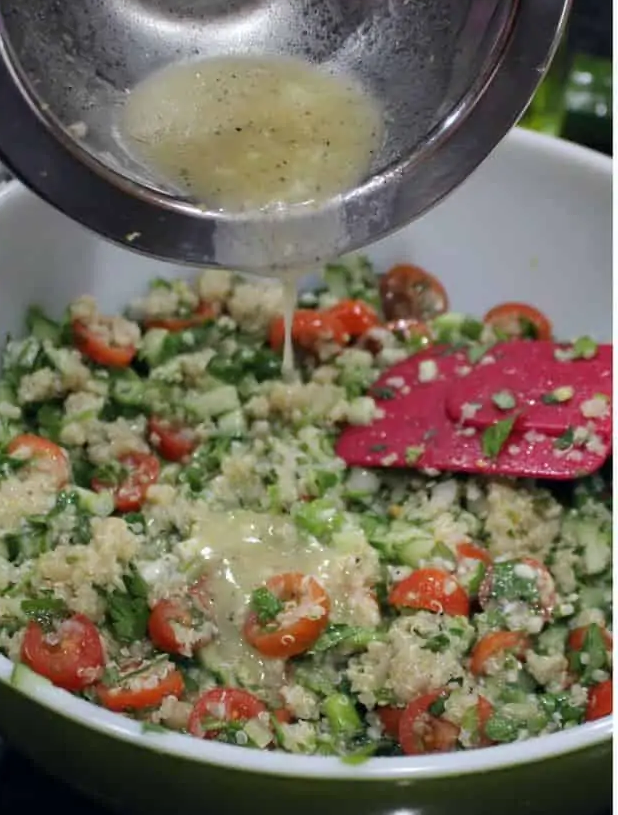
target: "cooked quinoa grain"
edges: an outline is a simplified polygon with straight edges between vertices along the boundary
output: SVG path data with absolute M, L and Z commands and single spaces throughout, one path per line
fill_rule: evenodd
M 102 315 L 92 297 L 76 299 L 60 323 L 31 308 L 26 338 L 6 343 L 0 382 L 0 651 L 63 688 L 145 724 L 242 746 L 310 754 L 362 757 L 486 747 L 570 728 L 611 711 L 611 489 L 609 471 L 565 484 L 347 468 L 333 450 L 341 425 L 371 423 L 378 413 L 370 388 L 386 368 L 434 341 L 469 347 L 472 356 L 496 338 L 495 328 L 458 315 L 427 313 L 423 330 L 384 317 L 382 307 L 419 319 L 419 292 L 380 285 L 366 259 L 357 256 L 327 268 L 322 288 L 300 294 L 299 307 L 314 314 L 309 334 L 294 330 L 298 378 L 281 379 L 281 349 L 274 326 L 281 320 L 283 297 L 279 284 L 250 283 L 227 271 L 205 271 L 195 282 L 158 280 L 121 315 Z M 583 405 L 584 418 L 604 415 L 608 404 L 598 397 Z M 436 378 L 431 364 L 422 370 L 422 382 Z M 394 376 L 391 388 L 406 387 Z

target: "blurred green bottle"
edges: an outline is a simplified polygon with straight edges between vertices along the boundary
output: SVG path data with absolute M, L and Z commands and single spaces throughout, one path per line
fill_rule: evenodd
M 520 122 L 520 126 L 570 140 L 609 154 L 612 152 L 612 61 L 583 54 L 573 54 L 568 47 L 568 37 L 564 35 L 548 72 Z

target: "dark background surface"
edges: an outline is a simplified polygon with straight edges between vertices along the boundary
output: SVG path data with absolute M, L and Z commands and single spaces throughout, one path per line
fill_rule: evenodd
M 8 750 L 0 756 L 0 812 L 19 811 L 26 814 L 47 811 L 61 811 L 63 815 L 108 815 L 107 811 L 91 803 L 38 771 L 27 761 Z M 612 0 L 575 0 L 569 31 L 569 45 L 575 51 L 581 51 L 607 58 L 612 57 Z M 605 813 L 582 813 L 582 815 L 605 815 Z M 611 812 L 611 803 L 608 802 L 607 815 Z M 40 739 L 44 734 L 36 734 Z
M 569 34 L 570 43 L 575 50 L 610 59 L 612 55 L 612 0 L 574 0 L 570 23 Z

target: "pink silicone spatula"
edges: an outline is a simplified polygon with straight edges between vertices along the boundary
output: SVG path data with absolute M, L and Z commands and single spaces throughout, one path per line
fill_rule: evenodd
M 517 340 L 495 344 L 483 354 L 476 350 L 437 346 L 423 351 L 392 367 L 373 385 L 372 392 L 381 414 L 368 426 L 346 426 L 338 441 L 335 452 L 351 466 L 415 468 L 443 471 L 567 480 L 598 471 L 610 454 L 612 442 L 612 346 L 591 344 L 560 345 L 549 341 Z

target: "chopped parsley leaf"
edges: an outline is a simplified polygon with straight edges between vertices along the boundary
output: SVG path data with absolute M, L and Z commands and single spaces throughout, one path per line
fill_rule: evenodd
M 517 416 L 512 416 L 503 420 L 497 422 L 488 427 L 483 433 L 482 438 L 482 446 L 483 454 L 490 458 L 496 458 L 499 454 L 510 436 Z
M 263 626 L 273 621 L 282 611 L 284 607 L 282 602 L 270 590 L 265 587 L 259 587 L 252 592 L 250 604 L 252 609 L 256 614 L 259 624 Z

